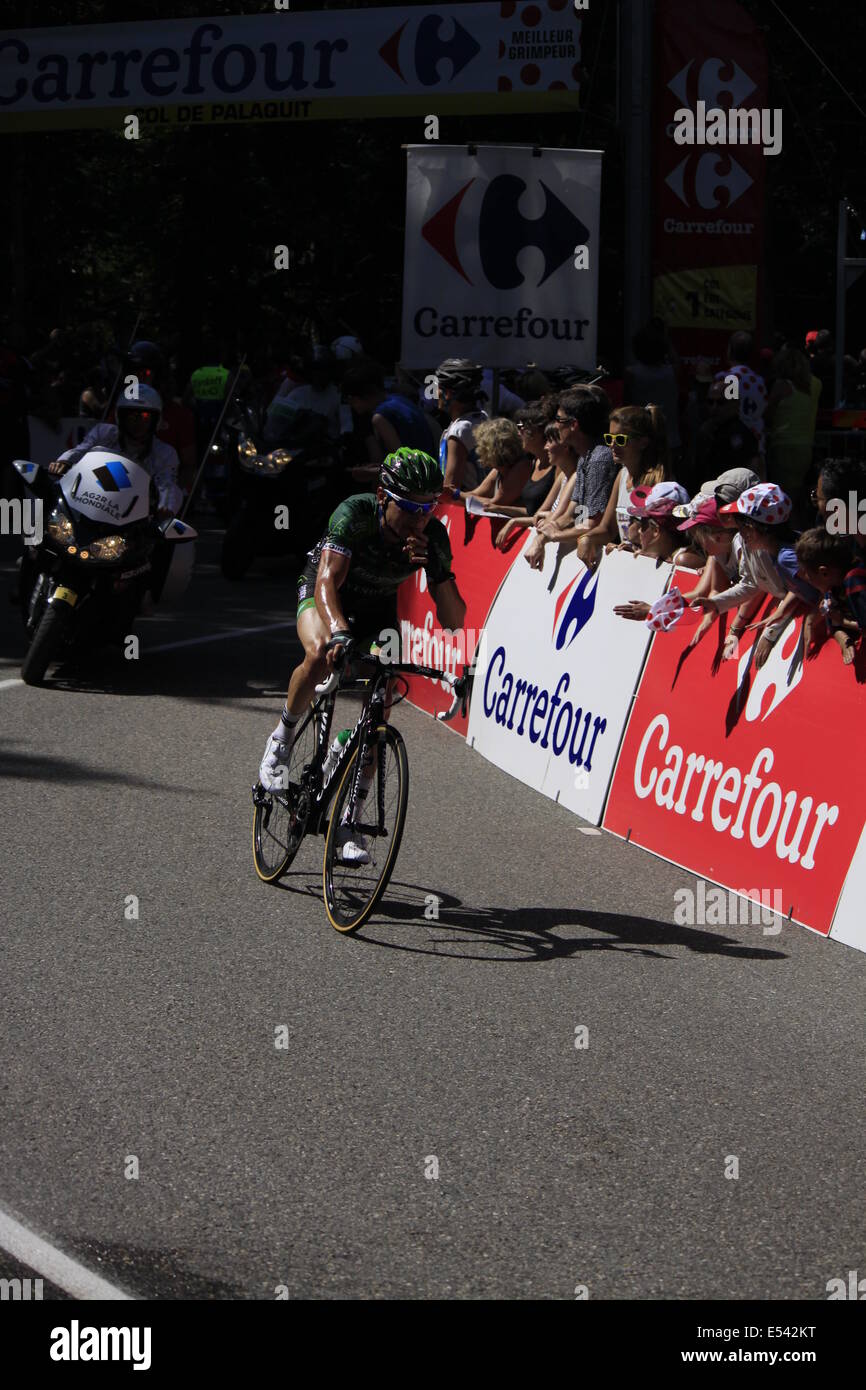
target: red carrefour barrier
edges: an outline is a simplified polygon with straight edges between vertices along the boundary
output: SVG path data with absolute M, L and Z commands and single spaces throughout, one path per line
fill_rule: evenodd
M 458 587 L 467 607 L 463 632 L 452 636 L 441 632 L 423 570 L 404 583 L 398 593 L 398 611 L 401 627 L 401 643 L 404 659 L 427 663 L 456 674 L 471 660 L 496 592 L 519 552 L 526 535 L 525 529 L 518 529 L 504 553 L 492 544 L 495 523 L 486 518 L 470 518 L 462 504 L 448 501 L 440 504 L 435 513 L 444 523 L 449 532 Z M 451 696 L 441 682 L 409 678 L 409 699 L 422 710 L 434 715 L 450 706 Z M 449 726 L 465 736 L 468 721 L 458 714 Z
M 863 666 L 844 667 L 836 643 L 826 642 L 814 660 L 802 660 L 801 619 L 790 624 L 761 671 L 755 669 L 750 635 L 741 641 L 739 658 L 716 666 L 720 629 L 716 626 L 692 652 L 686 649 L 693 631 L 656 636 L 640 682 L 613 779 L 603 821 L 604 828 L 725 887 L 740 890 L 781 890 L 785 913 L 826 936 L 865 821 L 861 782 L 866 759 L 866 696 Z

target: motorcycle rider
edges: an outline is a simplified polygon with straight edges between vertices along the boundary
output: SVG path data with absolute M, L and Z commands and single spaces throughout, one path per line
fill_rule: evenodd
M 156 389 L 144 384 L 138 387 L 137 397 L 132 399 L 120 398 L 116 407 L 116 424 L 101 423 L 94 426 L 75 447 L 66 451 L 48 465 L 49 474 L 60 476 L 92 449 L 115 450 L 143 467 L 153 479 L 158 491 L 158 517 L 164 519 L 175 515 L 183 500 L 183 495 L 177 483 L 178 457 L 176 449 L 155 437 L 162 411 L 162 401 Z
M 162 520 L 175 516 L 183 502 L 183 494 L 177 482 L 178 456 L 174 448 L 155 437 L 162 410 L 162 401 L 156 390 L 145 384 L 139 384 L 136 398 L 128 399 L 122 394 L 116 404 L 116 424 L 104 423 L 95 425 L 80 443 L 49 464 L 48 473 L 59 477 L 92 449 L 116 451 L 143 467 L 153 480 L 157 491 L 157 517 Z M 153 555 L 150 589 L 154 599 L 158 598 L 171 560 L 171 548 L 168 544 L 158 546 Z

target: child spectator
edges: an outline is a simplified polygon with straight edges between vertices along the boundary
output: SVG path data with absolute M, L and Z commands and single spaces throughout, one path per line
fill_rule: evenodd
M 738 577 L 739 566 L 733 545 L 737 527 L 730 517 L 721 515 L 716 495 L 699 495 L 688 506 L 675 508 L 674 513 L 677 517 L 686 514 L 678 529 L 689 537 L 691 543 L 703 557 L 701 578 L 695 588 L 682 594 L 686 604 L 697 598 L 724 593 Z M 716 620 L 716 612 L 706 614 L 689 645 L 694 648 Z M 685 556 L 679 563 L 688 564 Z
M 852 546 L 850 537 L 828 533 L 825 527 L 816 527 L 802 534 L 795 547 L 801 575 L 821 594 L 820 614 L 827 631 L 839 645 L 844 663 L 849 664 L 854 660 L 857 639 L 866 628 L 866 557 Z
M 692 606 L 710 613 L 721 613 L 735 607 L 739 610 L 728 635 L 737 639 L 768 593 L 783 601 L 791 593 L 801 606 L 815 606 L 821 595 L 798 574 L 799 564 L 793 547 L 795 537 L 790 525 L 792 505 L 789 497 L 773 483 L 765 482 L 743 492 L 736 501 L 719 508 L 720 515 L 730 515 L 737 522 L 738 534 L 733 543 L 738 562 L 739 580 L 720 595 L 693 598 Z M 792 605 L 779 604 L 771 618 L 755 649 L 755 668 L 762 667 L 791 615 Z M 726 644 L 725 657 L 731 660 L 736 653 L 735 644 Z
M 677 521 L 674 515 L 674 508 L 686 504 L 689 496 L 681 485 L 667 480 L 650 488 L 640 487 L 632 491 L 629 503 L 629 512 L 636 520 L 639 529 L 638 556 L 655 560 L 657 566 L 664 562 L 675 563 L 674 557 L 679 539 Z M 632 620 L 645 620 L 650 611 L 650 604 L 642 600 L 632 600 L 613 607 L 618 616 Z

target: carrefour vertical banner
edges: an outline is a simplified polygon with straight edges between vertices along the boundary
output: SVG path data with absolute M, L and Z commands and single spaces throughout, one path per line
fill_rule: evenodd
M 704 355 L 719 361 L 731 331 L 760 329 L 766 161 L 780 150 L 782 113 L 769 110 L 766 49 L 758 26 L 736 0 L 657 0 L 653 273 L 653 310 L 664 319 L 681 354 L 688 361 Z
M 493 367 L 520 367 L 530 360 L 549 367 L 566 362 L 590 369 L 596 365 L 601 159 L 599 151 L 435 145 L 409 146 L 402 329 L 402 360 L 405 366 L 423 368 L 449 356 L 467 356 Z

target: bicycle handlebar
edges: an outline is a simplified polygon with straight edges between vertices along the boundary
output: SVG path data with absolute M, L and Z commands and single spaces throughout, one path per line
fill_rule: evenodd
M 451 673 L 411 663 L 397 663 L 383 662 L 380 657 L 364 653 L 356 653 L 351 656 L 353 661 L 366 661 L 382 667 L 384 675 L 406 673 L 443 681 L 449 685 L 453 692 L 452 703 L 448 711 L 441 712 L 436 715 L 437 721 L 448 722 L 455 717 L 458 707 L 461 707 L 461 713 L 465 717 L 472 677 L 467 671 L 459 677 L 454 677 Z M 323 683 L 315 686 L 316 696 L 326 696 L 338 688 L 342 678 L 344 662 L 339 652 L 339 666 L 333 670 Z

